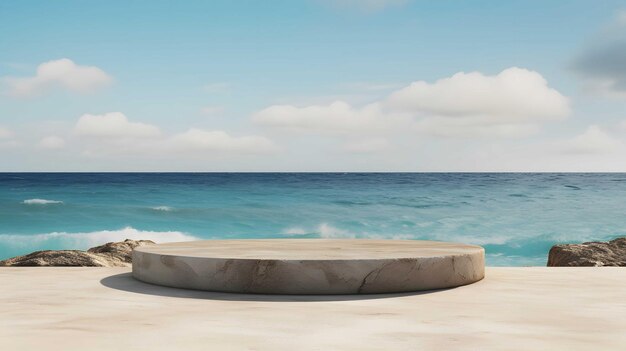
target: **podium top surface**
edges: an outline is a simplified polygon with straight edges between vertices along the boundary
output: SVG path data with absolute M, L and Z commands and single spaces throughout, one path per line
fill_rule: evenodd
M 160 244 L 139 247 L 134 250 L 141 252 L 168 256 L 210 258 L 233 259 L 271 260 L 364 260 L 441 257 L 474 254 L 484 249 L 478 246 L 457 243 L 414 240 L 381 240 L 359 239 L 239 239 L 237 240 L 208 240 Z

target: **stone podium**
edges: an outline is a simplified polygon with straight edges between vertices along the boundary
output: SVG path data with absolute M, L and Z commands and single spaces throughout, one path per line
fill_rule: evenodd
M 138 247 L 133 251 L 133 277 L 144 282 L 171 287 L 223 292 L 271 294 L 350 294 L 395 293 L 448 288 L 469 284 L 481 280 L 484 276 L 484 248 L 477 246 L 446 242 L 407 240 L 328 239 L 272 239 L 244 240 L 212 240 L 172 243 Z

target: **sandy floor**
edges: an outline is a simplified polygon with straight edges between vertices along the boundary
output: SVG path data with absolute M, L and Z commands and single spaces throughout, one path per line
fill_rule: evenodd
M 240 349 L 295 350 L 367 350 L 376 349 L 399 350 L 626 350 L 626 268 L 488 268 L 485 280 L 471 285 L 448 290 L 414 294 L 355 296 L 278 296 L 226 294 L 190 291 L 153 286 L 132 280 L 127 269 L 93 268 L 0 268 L 0 345 L 2 350 L 77 350 L 236 350 Z

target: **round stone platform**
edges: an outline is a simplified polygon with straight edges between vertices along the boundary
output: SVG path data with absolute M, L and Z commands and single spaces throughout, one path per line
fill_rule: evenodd
M 406 292 L 454 287 L 480 281 L 484 276 L 484 248 L 477 246 L 444 242 L 404 240 L 282 239 L 267 239 L 263 240 L 212 240 L 172 243 L 138 247 L 133 253 L 133 276 L 138 280 L 163 286 L 225 292 L 276 294 L 341 294 Z

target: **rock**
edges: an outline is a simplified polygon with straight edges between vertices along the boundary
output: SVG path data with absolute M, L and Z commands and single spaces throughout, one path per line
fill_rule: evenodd
M 135 247 L 140 246 L 154 244 L 154 242 L 147 240 L 133 240 L 127 239 L 122 242 L 110 242 L 106 244 L 88 249 L 87 251 L 73 250 L 55 250 L 37 251 L 23 256 L 19 256 L 0 261 L 0 266 L 79 266 L 102 267 L 131 267 L 132 251 Z
M 555 245 L 550 249 L 547 266 L 626 266 L 626 237 L 606 242 L 588 242 L 580 244 L 575 244 Z
M 122 242 L 110 242 L 103 245 L 94 247 L 87 250 L 87 253 L 96 254 L 100 256 L 104 256 L 111 261 L 118 261 L 122 262 L 127 263 L 126 267 L 132 263 L 132 250 L 136 247 L 145 245 L 156 244 L 152 241 L 148 240 L 140 240 L 138 241 L 127 239 Z

